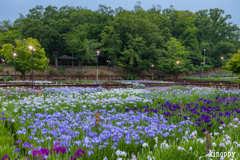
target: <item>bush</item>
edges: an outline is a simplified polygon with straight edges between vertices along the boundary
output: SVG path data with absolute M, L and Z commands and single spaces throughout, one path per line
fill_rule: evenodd
M 7 76 L 5 77 L 6 81 L 12 81 L 13 79 L 13 77 L 11 76 Z
M 50 68 L 49 71 L 50 76 L 51 75 L 55 75 L 57 73 L 52 69 L 54 68 Z
M 237 85 L 240 85 L 240 79 L 237 80 Z
M 100 72 L 100 74 L 98 75 L 103 76 L 104 74 L 104 72 Z
M 133 74 L 127 74 L 124 78 L 127 80 L 137 80 L 137 75 Z
M 1 65 L 0 67 L 0 72 L 2 72 L 3 71 L 3 67 Z
M 159 78 L 156 76 L 154 76 L 154 80 L 157 80 Z
M 9 69 L 6 69 L 6 73 L 9 74 Z
M 62 75 L 64 74 L 64 70 L 59 70 L 58 73 Z
M 76 72 L 76 75 L 81 75 L 79 76 L 86 74 L 81 72 Z
M 57 70 L 65 70 L 65 67 L 63 66 L 61 67 L 57 67 Z
M 206 66 L 203 66 L 203 70 L 206 71 L 208 71 L 212 69 L 212 66 L 208 65 L 204 65 Z
M 42 78 L 38 78 L 38 80 L 42 80 Z

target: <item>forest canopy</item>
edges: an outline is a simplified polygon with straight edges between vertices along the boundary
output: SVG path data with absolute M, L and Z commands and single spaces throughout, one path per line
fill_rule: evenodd
M 204 61 L 204 48 L 205 50 L 205 64 L 204 69 L 208 69 L 220 66 L 230 60 L 240 47 L 240 31 L 237 25 L 228 22 L 232 15 L 225 15 L 224 10 L 218 8 L 203 10 L 194 13 L 188 10 L 182 11 L 177 10 L 172 6 L 163 10 L 159 4 L 147 10 L 143 10 L 139 1 L 135 6 L 133 10 L 126 10 L 121 7 L 114 9 L 103 5 L 99 5 L 98 10 L 94 11 L 81 7 L 74 7 L 64 6 L 60 8 L 53 6 L 48 6 L 44 9 L 42 5 L 31 9 L 27 15 L 20 14 L 19 18 L 12 23 L 8 20 L 0 21 L 0 50 L 6 44 L 11 44 L 16 47 L 16 40 L 21 40 L 29 38 L 37 39 L 46 52 L 46 56 L 50 59 L 56 59 L 50 63 L 58 65 L 57 58 L 62 55 L 75 56 L 80 64 L 88 64 L 95 63 L 96 59 L 96 50 L 100 50 L 99 65 L 107 65 L 106 60 L 111 60 L 110 65 L 117 65 L 125 69 L 134 71 L 137 68 L 146 70 L 150 69 L 152 64 L 157 69 L 167 74 L 172 74 L 176 73 L 176 61 L 180 61 L 179 68 L 181 72 L 187 72 L 189 67 L 190 70 L 199 70 Z M 224 57 L 224 62 L 222 62 L 220 57 Z

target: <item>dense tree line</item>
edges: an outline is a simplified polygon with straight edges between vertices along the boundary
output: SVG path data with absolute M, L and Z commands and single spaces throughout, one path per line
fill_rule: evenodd
M 238 27 L 227 21 L 231 18 L 231 15 L 224 15 L 224 11 L 218 8 L 206 10 L 201 10 L 195 13 L 188 10 L 184 11 L 179 11 L 172 7 L 162 10 L 159 5 L 153 7 L 147 10 L 143 10 L 140 3 L 136 4 L 133 10 L 126 10 L 120 7 L 114 10 L 101 4 L 96 12 L 85 8 L 64 6 L 59 9 L 54 6 L 49 6 L 45 8 L 38 6 L 29 10 L 29 13 L 25 16 L 21 14 L 19 18 L 12 23 L 3 20 L 0 24 L 0 49 L 4 44 L 9 43 L 15 45 L 15 39 L 19 40 L 31 37 L 37 39 L 45 51 L 48 58 L 55 59 L 52 63 L 58 66 L 57 58 L 64 54 L 71 56 L 72 55 L 79 60 L 80 65 L 84 64 L 95 63 L 96 59 L 96 50 L 100 49 L 99 64 L 107 64 L 105 60 L 110 60 L 112 65 L 117 65 L 129 71 L 138 68 L 147 70 L 151 68 L 151 64 L 154 64 L 154 68 L 158 69 L 167 74 L 176 73 L 177 67 L 176 61 L 180 61 L 178 67 L 180 72 L 188 72 L 188 68 L 191 70 L 199 70 L 200 66 L 204 61 L 203 59 L 204 49 L 206 49 L 206 62 L 205 69 L 220 66 L 231 58 L 240 46 L 240 31 Z M 220 60 L 223 55 L 224 62 Z

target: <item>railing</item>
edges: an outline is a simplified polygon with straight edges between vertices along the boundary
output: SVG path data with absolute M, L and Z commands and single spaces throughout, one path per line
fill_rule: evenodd
M 81 87 L 86 88 L 91 87 L 89 88 L 101 87 L 106 89 L 119 88 L 133 88 L 133 86 L 132 84 L 118 83 L 107 83 L 89 84 L 69 83 L 56 84 L 51 83 L 35 84 L 36 83 L 32 84 L 31 82 L 21 82 L 17 83 L 2 83 L 1 82 L 0 87 L 6 88 L 7 87 L 27 87 L 31 88 L 33 86 L 34 89 L 40 89 L 48 87 Z
M 189 75 L 192 76 L 199 76 L 203 74 L 208 74 L 218 71 L 222 69 L 222 67 L 219 67 L 212 69 L 208 71 L 205 71 L 197 73 L 192 73 L 188 75 L 189 74 L 182 74 L 178 75 L 179 80 L 180 79 L 184 77 L 188 77 Z M 166 76 L 163 78 L 168 79 L 176 79 L 176 76 L 174 75 L 169 75 L 171 76 Z
M 32 75 L 25 75 L 25 80 L 36 80 L 40 79 L 45 80 L 67 80 L 65 81 L 72 80 L 96 80 L 96 75 L 33 75 L 33 78 Z M 125 80 L 124 75 L 98 75 L 98 80 Z M 189 74 L 192 76 L 198 76 L 202 74 L 209 74 L 216 71 L 221 70 L 221 67 L 220 67 L 207 71 L 206 71 L 199 73 L 195 73 Z M 139 76 L 136 78 L 140 80 L 143 79 L 150 80 L 152 79 L 152 75 L 141 75 L 143 76 Z M 164 79 L 162 78 L 169 79 L 176 79 L 175 75 L 171 75 L 167 76 L 158 76 L 158 79 Z M 186 74 L 182 74 L 178 75 L 179 80 L 180 79 L 184 77 L 188 77 L 188 75 Z M 24 76 L 20 75 L 16 75 L 16 80 L 22 80 Z M 14 81 L 15 79 L 15 75 L 4 75 L 7 76 L 12 76 Z
M 198 84 L 196 83 L 200 84 L 198 83 L 202 84 L 204 83 L 205 84 L 211 84 L 209 83 L 214 84 L 231 84 L 231 82 L 229 81 L 212 81 L 198 80 L 170 80 L 174 82 L 178 82 L 185 83 L 183 82 L 187 83 L 191 83 L 190 84 L 194 83 Z M 162 80 L 165 81 L 169 81 L 167 80 Z
M 143 84 L 147 87 L 147 86 L 156 87 L 165 87 L 178 85 L 183 86 L 191 86 L 206 87 L 210 87 L 222 89 L 239 89 L 240 87 L 239 85 L 231 84 L 218 84 L 202 83 L 189 83 L 183 82 L 180 82 L 176 83 L 140 83 Z

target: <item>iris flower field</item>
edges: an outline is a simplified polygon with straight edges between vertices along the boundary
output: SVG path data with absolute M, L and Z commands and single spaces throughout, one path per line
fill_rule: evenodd
M 168 160 L 229 159 L 240 160 L 240 90 L 224 90 L 209 88 L 204 88 L 175 86 L 173 87 L 165 87 L 116 89 L 108 90 L 101 88 L 46 88 L 41 90 L 41 96 L 39 96 L 39 91 L 30 89 L 20 88 L 10 88 L 0 89 L 0 159 L 5 160 L 100 160 Z M 206 131 L 210 131 L 211 147 L 211 151 L 220 152 L 233 152 L 232 156 L 213 157 L 206 150 Z M 99 117 L 98 121 L 95 120 Z

